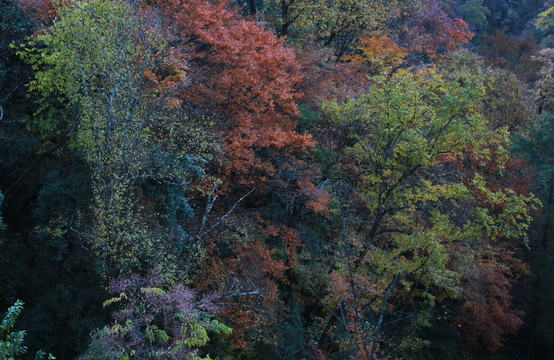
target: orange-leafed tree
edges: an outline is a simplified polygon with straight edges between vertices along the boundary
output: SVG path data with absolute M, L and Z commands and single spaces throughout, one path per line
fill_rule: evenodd
M 166 18 L 168 26 L 177 37 L 176 45 L 185 49 L 183 56 L 188 56 L 191 76 L 191 85 L 182 95 L 188 102 L 215 118 L 219 126 L 224 145 L 225 158 L 221 175 L 227 184 L 262 188 L 276 183 L 281 170 L 292 163 L 301 168 L 303 163 L 295 156 L 305 153 L 315 145 L 310 136 L 297 133 L 293 117 L 297 115 L 295 100 L 298 96 L 295 87 L 301 77 L 292 49 L 285 47 L 282 40 L 276 38 L 274 34 L 253 21 L 243 19 L 231 8 L 229 1 L 204 1 L 200 0 L 184 1 L 172 0 L 154 2 Z
M 402 65 L 404 57 L 407 55 L 407 50 L 398 46 L 392 39 L 382 35 L 371 37 L 361 37 L 358 39 L 361 44 L 353 49 L 359 51 L 359 53 L 346 57 L 345 59 L 361 65 L 372 75 L 377 75 L 383 73 L 390 73 L 392 72 Z
M 205 291 L 214 291 L 218 293 L 216 303 L 221 306 L 223 319 L 233 326 L 233 332 L 231 346 L 236 349 L 249 349 L 256 341 L 276 345 L 280 323 L 286 315 L 280 288 L 289 284 L 287 271 L 297 265 L 297 249 L 300 244 L 300 239 L 295 231 L 285 226 L 261 219 L 256 213 L 253 217 L 243 212 L 232 217 L 227 226 L 216 235 L 207 239 L 207 257 L 200 269 L 200 274 L 195 282 L 196 288 Z
M 294 53 L 272 32 L 238 14 L 228 1 L 174 0 L 170 1 L 151 1 L 150 7 L 162 14 L 171 43 L 175 63 L 182 63 L 187 85 L 179 95 L 189 115 L 210 119 L 219 136 L 222 150 L 220 156 L 208 166 L 207 172 L 222 179 L 216 192 L 220 195 L 209 215 L 216 219 L 223 214 L 229 214 L 219 228 L 201 239 L 206 251 L 205 261 L 195 284 L 199 289 L 219 292 L 225 316 L 234 330 L 234 345 L 245 348 L 260 340 L 260 334 L 270 332 L 279 312 L 281 299 L 280 286 L 287 281 L 285 271 L 294 263 L 295 249 L 298 239 L 289 228 L 269 231 L 271 227 L 260 218 L 251 215 L 248 207 L 264 208 L 273 194 L 278 194 L 289 203 L 301 203 L 314 211 L 324 212 L 328 196 L 315 185 L 313 179 L 317 174 L 304 159 L 315 144 L 311 137 L 296 130 L 298 89 L 301 70 Z M 238 204 L 236 194 L 248 194 L 253 188 L 257 189 L 244 199 L 230 215 L 225 204 Z M 213 225 L 208 219 L 206 228 Z

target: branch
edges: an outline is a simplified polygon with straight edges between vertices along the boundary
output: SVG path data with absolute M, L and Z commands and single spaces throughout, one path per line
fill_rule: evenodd
M 263 313 L 267 313 L 268 312 L 264 310 L 259 308 L 254 307 L 239 303 L 215 303 L 215 305 L 228 306 L 238 306 L 253 310 L 258 311 Z
M 260 291 L 255 285 L 256 284 L 251 283 L 252 286 L 254 290 L 252 291 L 246 292 L 230 291 L 222 295 L 219 299 L 226 299 L 230 298 L 234 296 L 243 296 L 256 295 L 260 297 L 264 298 L 263 294 Z M 232 285 L 231 289 L 234 287 Z
M 346 219 L 343 210 L 342 205 L 339 200 L 339 206 L 341 211 L 341 215 L 343 232 L 343 238 L 347 259 L 349 275 L 349 282 L 351 289 L 352 296 L 352 300 L 354 304 L 354 313 L 356 322 L 361 325 L 359 308 L 358 303 L 358 296 L 354 279 L 351 256 L 350 251 L 350 247 L 347 230 L 346 223 Z M 362 332 L 361 336 L 361 340 L 364 352 L 367 358 L 370 358 L 369 350 L 366 343 L 364 334 Z
M 386 292 L 383 300 L 383 304 L 380 312 L 379 317 L 374 333 L 374 338 L 369 359 L 372 360 L 374 359 L 377 350 L 378 342 L 377 336 L 381 328 L 384 316 L 386 309 L 387 302 L 397 281 L 401 275 L 401 272 L 394 276 L 393 280 L 386 290 Z
M 204 232 L 199 231 L 198 235 L 196 236 L 199 241 L 206 235 L 211 232 L 223 222 L 224 222 L 227 217 L 231 214 L 239 203 L 251 194 L 257 189 L 254 188 L 244 195 L 233 205 L 229 211 L 220 218 L 217 222 Z M 212 208 L 217 196 L 213 196 L 218 183 L 217 182 L 208 198 L 208 204 L 207 202 L 206 210 L 204 214 L 202 223 L 201 230 L 205 227 L 205 223 L 207 222 L 207 217 Z
M 201 226 L 196 237 L 199 241 L 201 239 L 201 235 L 203 231 L 207 221 L 208 215 L 210 213 L 214 203 L 218 196 L 216 195 L 214 198 L 214 194 L 219 184 L 219 179 L 217 179 L 209 195 L 207 200 L 206 209 L 203 215 L 202 222 Z

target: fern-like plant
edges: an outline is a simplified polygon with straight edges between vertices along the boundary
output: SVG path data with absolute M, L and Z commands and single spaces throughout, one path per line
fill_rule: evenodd
M 27 350 L 27 347 L 23 346 L 23 342 L 25 334 L 25 331 L 12 332 L 16 320 L 23 308 L 23 301 L 17 300 L 14 305 L 10 307 L 0 326 L 0 360 L 10 360 L 15 359 L 15 356 L 19 356 L 25 354 Z
M 21 300 L 17 300 L 14 305 L 9 308 L 6 315 L 0 325 L 0 360 L 16 360 L 16 356 L 21 356 L 27 353 L 27 347 L 23 345 L 24 338 L 26 333 L 24 330 L 13 332 L 15 322 L 21 313 L 24 304 Z M 46 353 L 40 350 L 35 354 L 35 360 L 45 359 Z M 48 360 L 55 360 L 55 357 L 48 353 Z

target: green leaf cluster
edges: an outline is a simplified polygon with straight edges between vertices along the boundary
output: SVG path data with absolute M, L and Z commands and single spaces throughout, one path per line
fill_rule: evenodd
M 26 334 L 24 330 L 13 332 L 15 322 L 23 309 L 23 301 L 17 300 L 14 305 L 9 308 L 5 316 L 0 324 L 0 360 L 16 360 L 16 357 L 22 356 L 27 353 L 27 347 L 23 345 L 24 338 Z M 38 360 L 43 359 L 47 354 L 40 350 L 36 354 L 35 359 Z M 55 360 L 55 357 L 48 353 L 48 360 Z
M 139 5 L 123 1 L 98 0 L 90 2 L 73 1 L 56 5 L 59 18 L 48 32 L 41 33 L 32 41 L 23 46 L 19 53 L 37 71 L 28 88 L 37 95 L 43 104 L 37 114 L 37 119 L 28 125 L 48 137 L 58 137 L 64 131 L 70 138 L 70 147 L 78 151 L 91 170 L 92 201 L 89 209 L 80 212 L 77 224 L 88 247 L 98 255 L 105 273 L 114 276 L 120 273 L 129 273 L 148 264 L 161 265 L 173 274 L 177 271 L 178 264 L 194 258 L 193 238 L 181 227 L 182 220 L 193 215 L 184 194 L 191 178 L 201 176 L 204 161 L 213 147 L 205 128 L 208 121 L 204 119 L 190 119 L 180 108 L 174 95 L 183 83 L 169 87 L 155 79 L 160 73 L 173 71 L 166 41 L 159 35 L 161 26 L 156 17 L 141 17 Z

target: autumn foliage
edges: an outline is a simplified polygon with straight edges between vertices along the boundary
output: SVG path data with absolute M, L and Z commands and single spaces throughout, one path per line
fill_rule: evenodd
M 436 59 L 442 57 L 451 52 L 459 45 L 467 43 L 475 36 L 468 30 L 468 26 L 461 18 L 452 18 L 446 13 L 444 8 L 440 1 L 434 0 L 424 2 L 423 9 L 415 19 L 414 25 L 409 32 L 409 45 L 414 52 Z
M 480 342 L 492 353 L 502 346 L 505 335 L 514 334 L 523 323 L 522 318 L 524 314 L 521 310 L 513 310 L 513 297 L 510 293 L 512 286 L 512 280 L 503 272 L 501 267 L 492 261 L 478 261 L 478 267 L 482 272 L 480 276 L 471 283 L 466 296 L 468 300 L 464 303 L 462 312 L 457 322 L 462 328 L 466 341 L 470 344 L 475 345 Z
M 30 17 L 40 23 L 48 24 L 52 22 L 56 14 L 56 11 L 53 4 L 53 0 L 18 0 L 20 3 L 22 8 L 28 15 Z
M 359 37 L 360 46 L 353 48 L 361 53 L 346 57 L 345 59 L 366 66 L 370 74 L 374 74 L 389 73 L 397 69 L 403 62 L 403 58 L 407 55 L 408 51 L 396 45 L 394 41 L 384 36 L 377 36 L 373 37 Z
M 297 248 L 299 244 L 299 237 L 293 231 L 281 226 L 275 226 L 258 218 L 266 229 L 250 234 L 249 231 L 255 231 L 253 227 L 244 228 L 244 232 L 237 241 L 224 243 L 214 240 L 208 244 L 209 257 L 202 267 L 196 286 L 200 290 L 218 292 L 216 304 L 222 305 L 222 318 L 233 325 L 234 332 L 232 344 L 233 348 L 245 348 L 262 333 L 269 342 L 279 317 L 283 315 L 283 309 L 279 294 L 279 286 L 287 282 L 285 271 L 296 264 Z M 278 250 L 269 247 L 264 241 L 269 242 L 279 242 Z M 277 250 L 282 254 L 277 256 Z
M 30 311 L 22 326 L 29 328 L 30 348 L 43 348 L 62 359 L 294 359 L 490 359 L 525 353 L 532 360 L 533 340 L 505 341 L 519 331 L 549 333 L 536 326 L 549 297 L 539 293 L 521 294 L 535 283 L 548 286 L 553 278 L 538 266 L 551 263 L 553 183 L 550 129 L 526 130 L 537 118 L 550 119 L 554 62 L 549 25 L 550 3 L 538 10 L 539 1 L 409 0 L 0 0 L 0 83 L 9 85 L 0 91 L 0 174 L 0 238 L 0 307 L 22 298 Z M 527 35 L 530 23 L 538 26 L 533 38 Z M 513 148 L 518 147 L 523 159 L 514 158 Z
M 280 171 L 287 163 L 294 162 L 293 155 L 302 154 L 313 148 L 314 143 L 310 136 L 296 133 L 292 117 L 298 115 L 294 101 L 298 96 L 295 87 L 301 77 L 293 51 L 285 47 L 282 40 L 277 39 L 274 34 L 253 21 L 243 19 L 231 9 L 228 1 L 211 2 L 195 0 L 191 1 L 162 1 L 156 4 L 167 16 L 167 24 L 185 40 L 184 46 L 189 49 L 190 62 L 191 86 L 182 94 L 185 99 L 205 108 L 217 118 L 224 143 L 225 158 L 222 173 L 226 183 L 232 183 L 236 186 L 265 186 L 277 180 Z

